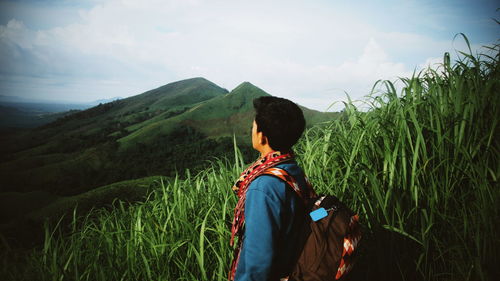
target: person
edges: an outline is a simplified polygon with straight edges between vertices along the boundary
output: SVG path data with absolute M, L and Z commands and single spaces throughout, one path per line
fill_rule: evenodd
M 300 189 L 306 192 L 309 186 L 303 172 L 294 159 L 292 147 L 299 139 L 305 129 L 305 119 L 302 111 L 295 103 L 283 98 L 264 96 L 254 100 L 255 116 L 252 127 L 252 145 L 260 154 L 259 159 L 247 168 L 241 175 L 233 187 L 239 198 L 235 209 L 232 227 L 231 246 L 238 239 L 229 275 L 229 280 L 243 281 L 256 280 L 279 280 L 286 277 L 290 272 L 297 258 L 297 247 L 302 219 L 305 211 L 304 204 L 294 190 L 278 177 L 262 173 L 269 168 L 274 167 L 284 169 L 298 184 Z

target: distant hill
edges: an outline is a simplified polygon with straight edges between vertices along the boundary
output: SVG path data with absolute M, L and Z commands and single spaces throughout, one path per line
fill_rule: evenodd
M 168 84 L 135 96 L 103 104 L 64 116 L 53 122 L 35 129 L 7 135 L 0 135 L 0 152 L 3 156 L 0 162 L 0 191 L 24 192 L 41 190 L 64 196 L 79 194 L 100 186 L 123 180 L 158 175 L 172 176 L 176 174 L 182 175 L 186 169 L 196 170 L 204 167 L 204 160 L 231 154 L 233 150 L 233 135 L 237 138 L 239 144 L 248 161 L 257 156 L 249 144 L 250 125 L 254 114 L 252 102 L 254 98 L 270 94 L 246 81 L 230 92 L 203 78 L 193 78 Z M 303 108 L 306 119 L 310 125 L 336 117 L 335 113 L 323 113 Z
M 59 120 L 49 125 L 48 127 L 67 130 L 76 130 L 88 132 L 97 129 L 102 129 L 103 126 L 110 126 L 109 130 L 114 131 L 119 131 L 123 129 L 123 134 L 136 130 L 152 121 L 170 118 L 183 112 L 191 108 L 199 103 L 227 93 L 226 90 L 203 78 L 194 78 L 171 83 L 163 86 L 132 97 L 115 101 L 97 106 Z
M 123 98 L 117 97 L 109 99 L 102 99 L 86 103 L 73 103 L 53 101 L 33 100 L 18 97 L 0 96 L 0 130 L 4 131 L 8 129 L 25 128 L 35 128 L 52 122 L 60 118 L 74 113 L 77 111 L 83 110 L 102 104 L 112 102 Z
M 50 100 L 13 96 L 0 95 L 0 130 L 5 131 L 6 129 L 23 128 L 33 128 L 50 123 L 66 115 L 74 113 L 75 111 L 87 109 L 103 103 L 106 103 L 121 99 L 120 97 L 116 97 L 109 99 L 102 99 L 90 102 L 83 102 Z
M 73 104 L 56 104 L 34 103 L 0 102 L 0 130 L 15 128 L 33 128 L 47 124 L 67 115 L 74 113 L 76 111 L 90 107 L 88 106 Z
M 87 104 L 94 105 L 92 106 L 98 105 L 103 103 L 107 103 L 122 99 L 124 98 L 121 97 L 112 97 L 114 98 L 105 99 L 101 99 L 94 101 L 93 101 Z

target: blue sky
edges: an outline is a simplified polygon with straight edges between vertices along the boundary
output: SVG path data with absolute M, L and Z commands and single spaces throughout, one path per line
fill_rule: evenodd
M 66 102 L 83 102 L 106 98 L 131 96 L 174 81 L 200 76 L 230 90 L 244 81 L 249 81 L 273 95 L 289 98 L 305 106 L 323 111 L 332 103 L 344 100 L 347 92 L 353 99 L 359 99 L 368 94 L 375 80 L 409 76 L 416 70 L 439 63 L 445 51 L 465 50 L 464 42 L 459 38 L 453 40 L 455 35 L 461 32 L 467 35 L 475 53 L 483 46 L 498 43 L 500 28 L 491 18 L 500 18 L 496 1 L 477 0 L 437 1 L 341 1 L 332 0 L 288 1 L 146 0 L 101 0 L 73 1 L 69 0 L 9 1 L 0 0 L 0 95 Z

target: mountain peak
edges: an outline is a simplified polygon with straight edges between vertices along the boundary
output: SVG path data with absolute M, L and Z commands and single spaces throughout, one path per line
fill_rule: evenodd
M 202 77 L 195 77 L 170 83 L 148 91 L 139 95 L 128 98 L 128 100 L 138 101 L 142 104 L 150 103 L 159 104 L 157 103 L 173 102 L 177 105 L 192 104 L 212 98 L 219 95 L 223 95 L 229 92 L 225 89 L 221 88 L 212 82 Z
M 247 81 L 245 81 L 240 84 L 234 89 L 233 90 L 233 91 L 236 90 L 240 88 L 259 88 L 257 87 L 251 83 Z
M 230 95 L 242 95 L 255 98 L 257 97 L 264 96 L 269 96 L 271 95 L 258 87 L 254 85 L 249 82 L 243 82 L 230 92 Z
M 216 86 L 214 83 L 202 77 L 193 77 L 195 78 L 190 78 L 173 82 L 167 84 L 160 87 L 158 88 L 173 87 L 180 87 L 188 85 L 190 86 L 199 85 L 209 85 Z

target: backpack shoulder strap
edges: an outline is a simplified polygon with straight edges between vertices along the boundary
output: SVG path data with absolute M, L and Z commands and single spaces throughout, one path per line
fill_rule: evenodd
M 277 177 L 286 182 L 295 192 L 302 200 L 306 199 L 296 180 L 291 176 L 290 176 L 286 170 L 280 168 L 272 167 L 267 169 L 261 174 L 268 175 L 269 175 Z

